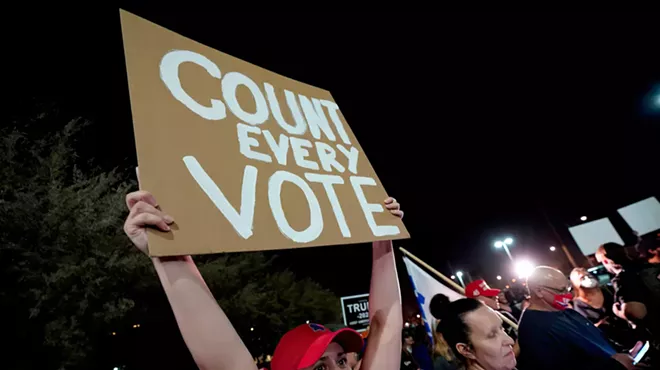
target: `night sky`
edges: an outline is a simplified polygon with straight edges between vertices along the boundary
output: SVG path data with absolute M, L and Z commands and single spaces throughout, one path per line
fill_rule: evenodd
M 659 175 L 660 116 L 644 111 L 644 98 L 660 81 L 660 54 L 656 16 L 613 14 L 608 15 L 436 14 L 432 16 L 417 14 L 320 15 L 233 14 L 209 9 L 192 10 L 126 5 L 124 9 L 209 46 L 291 78 L 330 90 L 389 194 L 401 201 L 412 239 L 398 243 L 449 275 L 449 265 L 494 281 L 495 275 L 512 276 L 506 254 L 491 247 L 494 239 L 512 236 L 516 241 L 511 250 L 515 257 L 527 257 L 538 263 L 565 266 L 565 259 L 559 252 L 549 253 L 548 246 L 562 244 L 548 225 L 553 224 L 565 244 L 577 251 L 565 227 L 577 224 L 583 214 L 591 219 L 616 215 L 617 208 L 653 195 L 660 196 Z M 72 12 L 24 13 L 6 17 L 16 24 L 3 24 L 9 66 L 3 77 L 3 89 L 11 95 L 5 103 L 5 113 L 20 109 L 27 97 L 40 97 L 94 121 L 80 150 L 81 157 L 109 169 L 117 167 L 131 174 L 136 161 L 118 9 L 109 8 L 79 15 Z M 366 244 L 279 252 L 278 266 L 315 279 L 341 296 L 368 292 L 371 250 Z M 407 280 L 401 279 L 406 297 L 410 298 Z

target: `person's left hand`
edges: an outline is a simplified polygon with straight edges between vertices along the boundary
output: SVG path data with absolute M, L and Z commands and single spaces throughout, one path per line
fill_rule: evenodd
M 385 207 L 390 211 L 390 213 L 402 219 L 404 215 L 404 212 L 399 208 L 401 208 L 399 203 L 397 202 L 395 198 L 389 197 L 383 202 L 385 203 Z

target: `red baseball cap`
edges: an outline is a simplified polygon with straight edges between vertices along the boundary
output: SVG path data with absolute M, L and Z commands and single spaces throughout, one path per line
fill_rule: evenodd
M 346 353 L 355 352 L 359 352 L 363 349 L 364 342 L 360 334 L 352 329 L 346 328 L 333 332 L 321 325 L 309 323 L 301 325 L 287 332 L 280 340 L 275 350 L 271 363 L 271 370 L 299 370 L 311 366 L 320 359 L 328 346 L 333 342 L 340 344 Z
M 500 289 L 493 289 L 489 287 L 487 283 L 483 280 L 475 280 L 467 285 L 465 289 L 465 293 L 468 298 L 475 298 L 479 296 L 496 297 L 500 293 Z

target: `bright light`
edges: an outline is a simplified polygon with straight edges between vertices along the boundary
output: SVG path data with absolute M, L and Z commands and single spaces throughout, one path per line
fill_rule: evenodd
M 410 326 L 410 323 L 408 322 L 407 321 L 404 325 L 406 328 Z
M 421 318 L 421 315 L 419 314 L 416 315 L 417 318 Z
M 515 283 L 516 281 L 516 280 L 514 277 L 511 281 L 513 282 L 511 283 Z
M 456 276 L 455 275 L 451 275 L 451 279 L 454 280 L 456 279 Z
M 119 370 L 119 368 L 118 367 L 114 367 L 113 370 Z
M 524 260 L 520 261 L 518 261 L 515 265 L 515 271 L 516 273 L 521 279 L 526 278 L 532 273 L 534 269 L 534 265 L 531 262 Z
M 456 274 L 456 275 L 459 279 L 462 278 L 463 274 L 461 271 L 458 271 Z
M 505 288 L 508 289 L 511 287 L 508 285 L 506 285 Z
M 114 336 L 116 335 L 116 332 L 114 332 L 110 333 Z
M 254 328 L 252 327 L 251 326 L 250 331 L 254 331 Z
M 551 250 L 552 252 L 556 251 L 556 247 L 554 246 L 550 246 L 549 250 L 550 248 L 550 252 Z
M 580 219 L 582 221 L 586 221 L 587 219 L 587 217 L 585 216 L 581 216 Z
M 511 245 L 513 243 L 513 239 L 509 237 L 507 237 L 504 241 L 505 244 L 507 245 Z
M 311 322 L 308 320 L 307 319 L 306 324 L 309 324 Z
M 505 244 L 501 241 L 497 241 L 494 243 L 494 247 L 497 248 L 502 248 Z
M 496 280 L 502 280 L 502 277 L 498 275 L 496 278 L 498 279 Z

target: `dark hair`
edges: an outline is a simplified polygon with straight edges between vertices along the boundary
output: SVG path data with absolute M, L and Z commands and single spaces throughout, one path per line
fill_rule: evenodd
M 631 260 L 624 246 L 613 242 L 609 242 L 602 245 L 605 255 L 615 263 L 617 264 L 624 265 L 630 264 Z
M 481 302 L 471 298 L 465 298 L 449 303 L 442 311 L 441 320 L 436 330 L 441 333 L 449 346 L 449 348 L 453 350 L 456 357 L 464 361 L 465 359 L 456 349 L 457 343 L 464 343 L 469 344 L 469 338 L 470 331 L 464 319 L 465 315 L 478 309 L 485 306 Z
M 432 297 L 429 305 L 430 313 L 436 320 L 440 320 L 441 315 L 443 310 L 450 302 L 449 298 L 443 294 L 437 294 Z

